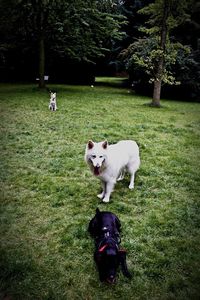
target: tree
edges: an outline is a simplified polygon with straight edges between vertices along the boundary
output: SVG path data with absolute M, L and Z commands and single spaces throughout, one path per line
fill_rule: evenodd
M 113 6 L 120 15 L 124 16 L 125 20 L 121 25 L 121 30 L 123 33 L 122 39 L 115 41 L 111 46 L 111 50 L 106 57 L 105 61 L 103 57 L 100 61 L 100 68 L 103 68 L 101 72 L 105 75 L 107 69 L 108 74 L 124 73 L 125 69 L 124 66 L 124 62 L 120 58 L 120 52 L 134 42 L 139 36 L 138 27 L 141 26 L 141 23 L 144 23 L 145 16 L 140 15 L 136 12 L 140 9 L 151 2 L 151 0 L 120 0 L 118 1 L 116 0 Z M 105 1 L 108 2 L 109 0 Z
M 74 0 L 73 2 L 64 0 L 12 0 L 12 14 L 17 17 L 9 20 L 12 25 L 13 33 L 15 40 L 15 48 L 19 47 L 21 51 L 29 53 L 34 52 L 33 56 L 38 57 L 38 66 L 40 80 L 39 81 L 39 86 L 44 88 L 44 78 L 45 70 L 49 63 L 48 58 L 53 55 L 55 57 L 61 57 L 66 60 L 71 60 L 81 62 L 94 63 L 96 58 L 104 55 L 108 49 L 104 46 L 109 39 L 120 39 L 121 35 L 120 30 L 120 24 L 122 19 L 118 15 L 111 12 L 105 12 L 102 8 L 102 1 L 88 0 Z M 114 1 L 108 1 L 106 5 L 112 7 Z M 5 36 L 5 41 L 9 40 L 9 36 Z
M 160 103 L 161 87 L 162 83 L 173 84 L 178 84 L 172 72 L 172 65 L 175 64 L 179 49 L 183 50 L 187 53 L 189 53 L 189 48 L 180 44 L 182 43 L 172 41 L 172 30 L 184 22 L 184 20 L 188 19 L 187 9 L 191 2 L 185 0 L 178 2 L 174 0 L 155 0 L 155 2 L 150 4 L 139 11 L 139 13 L 150 17 L 144 26 L 139 29 L 143 33 L 143 37 L 139 39 L 122 52 L 122 55 L 125 59 L 129 68 L 135 65 L 137 65 L 144 69 L 149 78 L 149 81 L 154 84 L 152 106 L 160 107 Z

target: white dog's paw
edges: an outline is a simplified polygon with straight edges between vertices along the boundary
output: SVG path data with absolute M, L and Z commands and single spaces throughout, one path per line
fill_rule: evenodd
M 124 176 L 119 176 L 117 179 L 117 181 L 122 181 L 124 178 Z
M 108 203 L 109 201 L 109 197 L 104 197 L 102 201 L 105 203 Z
M 119 176 L 118 175 L 117 181 L 122 181 L 124 178 L 124 172 L 122 171 Z
M 130 190 L 134 189 L 134 184 L 130 184 L 129 187 Z
M 101 193 L 96 196 L 100 199 L 103 199 L 104 195 L 104 193 Z

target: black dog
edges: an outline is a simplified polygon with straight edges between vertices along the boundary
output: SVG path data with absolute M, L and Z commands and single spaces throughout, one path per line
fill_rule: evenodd
M 94 259 L 96 263 L 99 272 L 99 276 L 101 281 L 105 281 L 109 283 L 114 283 L 116 280 L 116 275 L 118 266 L 121 265 L 122 271 L 125 277 L 131 278 L 131 274 L 129 272 L 127 268 L 126 259 L 126 251 L 118 248 L 121 241 L 119 233 L 120 233 L 120 229 L 121 225 L 119 220 L 117 216 L 110 212 L 101 212 L 97 207 L 96 214 L 90 222 L 88 230 L 93 238 L 95 239 L 95 245 L 96 247 L 94 255 Z

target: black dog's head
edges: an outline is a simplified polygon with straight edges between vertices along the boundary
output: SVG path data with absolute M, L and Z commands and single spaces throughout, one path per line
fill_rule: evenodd
M 120 239 L 119 234 L 121 225 L 119 220 L 117 216 L 110 212 L 101 212 L 97 208 L 96 214 L 89 224 L 89 231 L 93 238 L 95 238 L 96 247 L 94 255 L 94 258 L 98 268 L 100 280 L 105 281 L 109 283 L 113 283 L 116 281 L 116 277 L 118 266 L 121 265 L 123 274 L 127 277 L 132 277 L 128 271 L 126 263 L 126 250 L 120 250 L 119 247 Z

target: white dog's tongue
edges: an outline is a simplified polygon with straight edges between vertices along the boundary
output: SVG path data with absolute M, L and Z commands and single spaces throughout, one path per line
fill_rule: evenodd
M 100 167 L 94 167 L 94 175 L 98 176 L 99 174 L 100 176 Z

